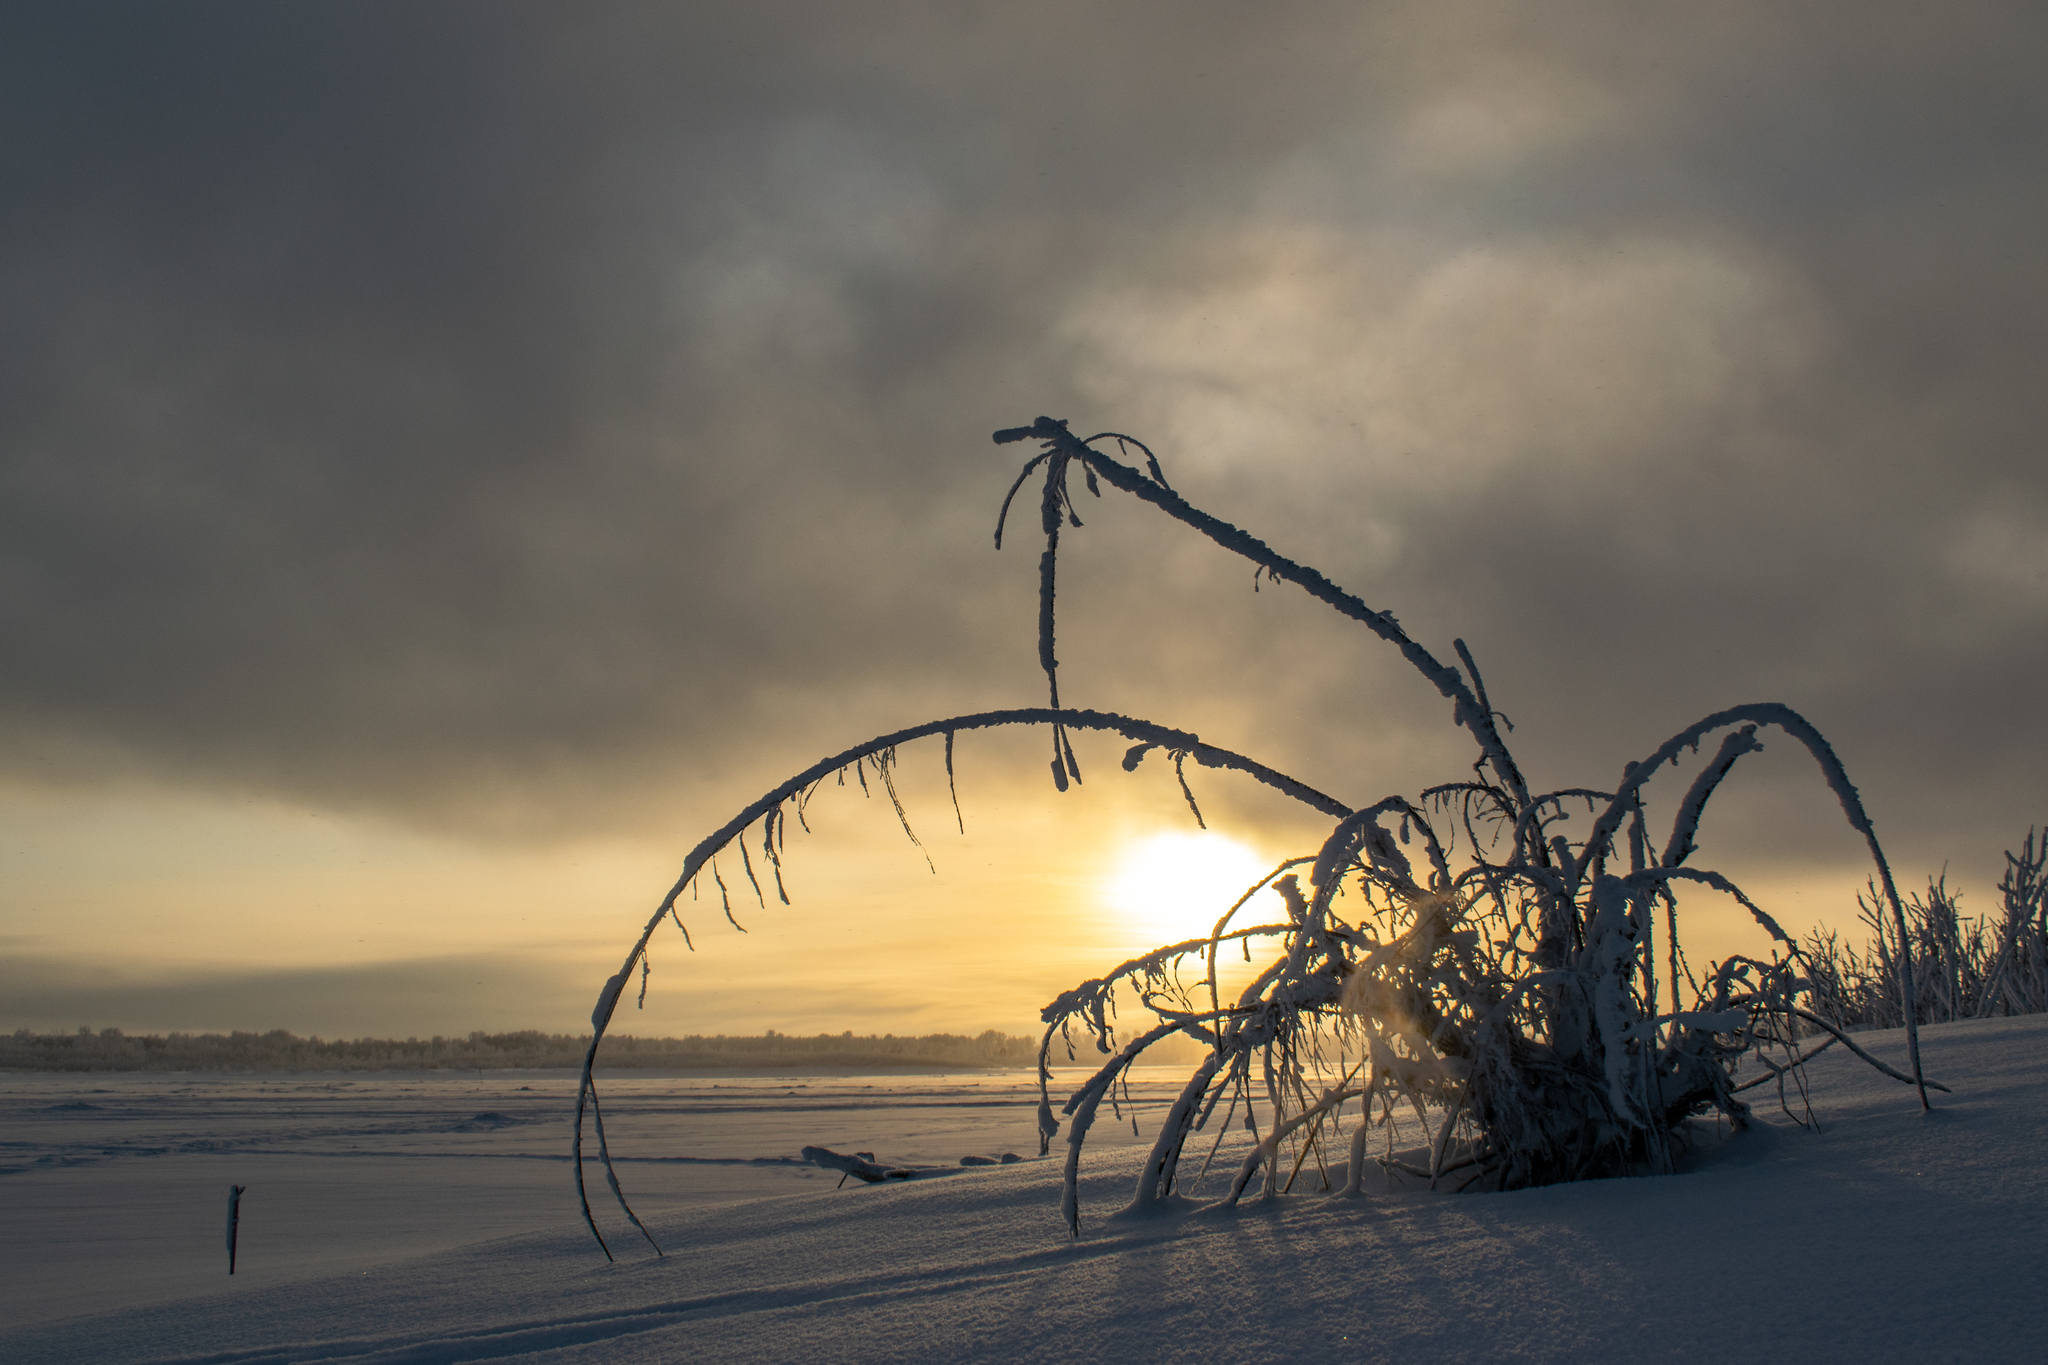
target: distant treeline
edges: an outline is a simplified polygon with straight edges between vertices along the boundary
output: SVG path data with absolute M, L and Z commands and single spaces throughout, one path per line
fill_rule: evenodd
M 296 1036 L 288 1031 L 142 1035 L 81 1027 L 75 1034 L 40 1034 L 24 1029 L 0 1038 L 0 1069 L 51 1071 L 282 1071 L 479 1069 L 580 1067 L 590 1037 L 529 1031 L 420 1039 L 326 1039 Z M 1037 1040 L 988 1030 L 977 1036 L 935 1034 L 918 1037 L 836 1035 L 792 1036 L 770 1030 L 765 1036 L 657 1038 L 609 1035 L 599 1048 L 600 1068 L 882 1067 L 1013 1068 L 1035 1064 Z

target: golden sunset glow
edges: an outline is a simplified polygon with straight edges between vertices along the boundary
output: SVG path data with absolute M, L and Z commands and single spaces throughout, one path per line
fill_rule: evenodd
M 1270 862 L 1246 844 L 1216 833 L 1206 832 L 1163 832 L 1132 842 L 1121 855 L 1103 886 L 1103 900 L 1133 942 L 1134 951 L 1203 935 L 1211 930 L 1219 916 L 1272 867 Z
M 941 725 L 808 788 L 705 866 L 657 938 L 630 1032 L 1031 1032 L 1045 1002 L 1142 951 L 1204 933 L 1281 856 L 1315 853 L 1342 810 L 1468 778 L 1479 751 L 1442 685 L 1480 670 L 1533 789 L 1606 788 L 1681 726 L 1742 700 L 1783 702 L 1829 736 L 1907 893 L 1944 874 L 1973 919 L 2000 906 L 2005 857 L 2043 817 L 2041 642 L 2048 639 L 2048 466 L 2009 434 L 2048 426 L 2048 335 L 2015 300 L 2048 271 L 2029 109 L 2048 102 L 2031 26 L 1934 18 L 1840 33 L 1781 6 L 1532 33 L 1519 6 L 1180 7 L 1164 50 L 1153 23 L 1013 5 L 996 25 L 902 22 L 828 5 L 770 24 L 743 6 L 520 7 L 520 19 L 453 5 L 429 43 L 373 6 L 124 6 L 120 25 L 55 5 L 0 52 L 38 75 L 0 83 L 33 148 L 0 258 L 0 354 L 25 358 L 31 402 L 0 405 L 0 1030 L 310 1031 L 354 1037 L 582 1027 L 698 844 L 774 784 L 874 737 Z M 1717 787 L 1697 855 L 1798 936 L 1824 924 L 1863 953 L 1868 852 L 1799 744 L 1772 742 Z M 1289 779 L 1277 787 L 1186 746 L 1075 727 L 1071 754 L 1038 724 L 947 729 L 940 720 L 1053 700 L 1186 734 Z M 1159 486 L 1018 484 L 1041 414 Z M 1770 937 L 1733 897 L 1696 883 L 1678 897 L 1691 961 L 1762 952 Z M 1079 49 L 1089 64 L 1051 101 L 1018 71 L 1063 69 Z M 1645 798 L 1668 821 L 1693 777 L 1672 771 Z M 1347 594 L 1275 578 L 1253 541 Z

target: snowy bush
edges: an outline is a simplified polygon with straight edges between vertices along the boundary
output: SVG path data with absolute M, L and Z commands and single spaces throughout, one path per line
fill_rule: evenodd
M 1126 772 L 1156 752 L 1171 764 L 1193 811 L 1185 764 L 1243 772 L 1334 821 L 1321 846 L 1275 868 L 1202 938 L 1169 945 L 1063 994 L 1047 1008 L 1040 1058 L 1042 1154 L 1066 1118 L 1065 1222 L 1078 1231 L 1077 1172 L 1090 1125 L 1146 1048 L 1179 1033 L 1208 1050 L 1163 1119 L 1131 1203 L 1139 1211 L 1176 1197 L 1185 1147 L 1225 1107 L 1215 1143 L 1240 1114 L 1255 1138 L 1223 1197 L 1232 1203 L 1257 1180 L 1268 1196 L 1288 1185 L 1311 1157 L 1356 1193 L 1367 1165 L 1490 1190 L 1671 1168 L 1692 1115 L 1745 1121 L 1740 1089 L 1796 1077 L 1803 1040 L 1848 1041 L 1816 1003 L 1801 947 L 1725 876 L 1689 865 L 1702 813 L 1732 767 L 1773 729 L 1803 748 L 1868 849 L 1895 946 L 1888 960 L 1901 1001 L 1915 998 L 1912 944 L 1889 867 L 1853 785 L 1819 731 L 1783 704 L 1740 705 L 1689 724 L 1627 768 L 1614 788 L 1532 789 L 1508 748 L 1471 651 L 1456 640 L 1457 666 L 1441 662 L 1384 613 L 1180 497 L 1144 444 L 1112 431 L 1083 440 L 1045 418 L 995 435 L 996 442 L 1041 441 L 1003 501 L 996 543 L 1018 491 L 1040 474 L 1039 649 L 1049 705 L 953 717 L 885 735 L 823 760 L 765 795 L 692 850 L 677 881 L 597 1000 L 591 1056 L 636 970 L 646 991 L 646 945 L 707 867 L 723 899 L 730 889 L 711 859 L 735 847 L 756 896 L 769 878 L 784 901 L 780 871 L 788 825 L 827 778 L 875 780 L 903 817 L 892 774 L 902 745 L 941 736 L 949 779 L 956 735 L 997 726 L 1044 726 L 1056 788 L 1081 779 L 1069 734 L 1097 730 L 1127 738 Z M 1148 503 L 1253 563 L 1261 576 L 1294 584 L 1396 649 L 1443 696 L 1478 751 L 1470 776 L 1356 809 L 1256 761 L 1147 720 L 1061 706 L 1054 632 L 1057 555 L 1062 528 L 1080 526 L 1070 481 L 1076 470 L 1096 497 L 1103 483 Z M 1734 957 L 1694 976 L 1681 951 L 1675 885 L 1714 887 L 1745 905 L 1773 942 L 1769 958 Z M 1054 1115 L 1049 1087 L 1051 1049 L 1078 1029 L 1110 1058 Z M 1662 771 L 1714 744 L 1667 827 L 1652 831 L 1644 794 Z M 613 1174 L 587 1059 L 575 1133 L 579 1195 L 586 1106 L 613 1191 L 642 1234 Z M 1119 1044 L 1111 1019 L 1117 992 L 1134 988 L 1154 1021 Z M 1219 989 L 1218 955 L 1262 953 L 1263 969 L 1231 998 Z M 1284 922 L 1237 926 L 1237 912 L 1269 884 L 1288 907 Z M 1431 1138 L 1420 1152 L 1391 1150 L 1395 1107 L 1410 1108 Z M 1887 1072 L 1927 1093 L 1909 1011 L 1910 1076 Z M 1330 1140 L 1347 1105 L 1354 1116 L 1343 1161 Z M 1761 1064 L 1756 1079 L 1735 1080 L 1742 1059 Z M 1143 455 L 1141 470 L 1097 446 Z M 1375 1131 L 1388 1148 L 1370 1156 Z

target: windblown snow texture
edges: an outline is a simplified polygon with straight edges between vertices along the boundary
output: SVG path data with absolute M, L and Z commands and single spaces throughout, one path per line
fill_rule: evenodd
M 671 1257 L 614 1267 L 595 1257 L 558 1177 L 498 1194 L 551 1227 L 505 1237 L 501 1226 L 477 1226 L 478 1240 L 400 1259 L 311 1268 L 289 1284 L 238 1274 L 234 1292 L 27 1324 L 0 1312 L 0 1354 L 15 1365 L 97 1362 L 569 1362 L 961 1360 L 1089 1362 L 1326 1359 L 1467 1361 L 1724 1362 L 1732 1354 L 1832 1360 L 2031 1359 L 2048 1336 L 2048 1299 L 2038 1293 L 2039 1229 L 2048 1217 L 2048 1183 L 2035 1148 L 2048 1119 L 2048 1016 L 1935 1025 L 1921 1036 L 1928 1072 L 1955 1090 L 1931 1117 L 1898 1100 L 1901 1087 L 1836 1049 L 1810 1065 L 1818 1132 L 1799 1130 L 1767 1103 L 1749 1133 L 1701 1151 L 1677 1177 L 1575 1183 L 1501 1195 L 1448 1195 L 1393 1189 L 1375 1172 L 1358 1199 L 1300 1195 L 1208 1216 L 1174 1206 L 1154 1217 L 1094 1224 L 1073 1244 L 1050 1214 L 1060 1181 L 1049 1161 L 974 1169 L 946 1178 L 649 1214 Z M 1093 1163 L 1082 1184 L 1091 1206 L 1112 1203 L 1138 1172 L 1145 1144 Z M 84 1234 L 53 1211 L 26 1232 L 60 1251 Z M 1905 1042 L 1897 1032 L 1858 1035 L 1879 1056 L 1903 1065 Z M 1730 1293 L 1673 1292 L 1698 1278 L 1713 1266 Z M 217 1237 L 217 1184 L 203 1236 Z

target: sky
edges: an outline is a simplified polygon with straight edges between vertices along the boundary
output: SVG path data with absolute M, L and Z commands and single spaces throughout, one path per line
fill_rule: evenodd
M 577 1027 L 697 840 L 785 776 L 872 735 L 951 714 L 1037 702 L 1034 544 L 989 538 L 1022 451 L 988 435 L 1044 414 L 1144 438 L 1181 492 L 1394 615 L 1440 658 L 1465 639 L 1537 785 L 1598 787 L 1699 715 L 1743 701 L 1784 701 L 1831 738 L 1907 885 L 1945 872 L 1970 914 L 1993 911 L 2003 853 L 2048 815 L 2041 677 L 2048 661 L 2047 88 L 2048 17 L 2032 6 L 1431 4 L 78 4 L 10 9 L 0 27 L 0 1026 L 410 1033 Z M 903 751 L 904 795 L 930 862 L 857 787 L 822 791 L 788 857 L 794 905 L 688 901 L 695 952 L 658 938 L 646 1009 L 620 1015 L 623 1032 L 1026 1030 L 1044 1001 L 1174 927 L 1127 894 L 1135 869 L 1267 863 L 1315 848 L 1324 823 L 1215 773 L 1195 778 L 1215 838 L 1198 842 L 1169 770 L 1081 740 L 1084 787 L 1055 794 L 1039 736 L 960 738 L 956 830 L 936 744 Z M 1114 492 L 1063 543 L 1061 696 L 1194 731 L 1357 804 L 1461 777 L 1473 757 L 1439 697 L 1385 645 Z M 1694 861 L 1731 874 L 1791 926 L 1856 930 L 1862 851 L 1809 762 L 1770 740 L 1717 796 Z M 1711 899 L 1686 902 L 1703 956 L 1763 946 Z

